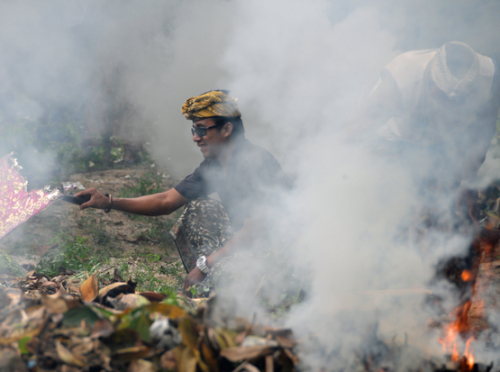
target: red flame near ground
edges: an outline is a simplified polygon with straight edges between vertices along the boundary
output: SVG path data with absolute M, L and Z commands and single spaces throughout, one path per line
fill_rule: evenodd
M 451 360 L 458 364 L 458 370 L 462 372 L 471 372 L 475 364 L 475 359 L 473 353 L 473 343 L 478 332 L 482 331 L 475 326 L 472 326 L 471 317 L 471 308 L 475 309 L 476 317 L 478 312 L 483 312 L 484 307 L 483 290 L 488 280 L 484 278 L 478 279 L 479 265 L 484 264 L 486 268 L 488 264 L 494 260 L 494 256 L 498 254 L 500 235 L 498 229 L 485 229 L 473 244 L 475 252 L 480 254 L 476 258 L 470 270 L 463 270 L 460 277 L 464 283 L 469 283 L 473 286 L 468 298 L 464 299 L 464 303 L 456 308 L 452 315 L 452 321 L 443 328 L 443 335 L 439 340 L 445 353 L 451 356 Z
M 443 352 L 451 355 L 451 360 L 455 362 L 461 362 L 461 371 L 471 371 L 475 363 L 471 341 L 475 338 L 470 336 L 467 340 L 465 350 L 463 353 L 459 352 L 459 336 L 469 333 L 470 329 L 467 319 L 467 315 L 472 304 L 471 299 L 463 305 L 458 307 L 455 312 L 455 320 L 448 325 L 445 330 L 445 336 L 439 340 L 443 347 Z M 462 359 L 459 355 L 463 354 Z
M 472 275 L 471 271 L 467 270 L 463 270 L 461 277 L 462 281 L 466 282 L 472 280 Z

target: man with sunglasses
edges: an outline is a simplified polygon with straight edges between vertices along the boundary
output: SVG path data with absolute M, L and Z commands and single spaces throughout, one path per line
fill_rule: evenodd
M 112 209 L 143 215 L 154 216 L 170 214 L 181 207 L 186 206 L 181 216 L 170 233 L 174 239 L 188 276 L 184 287 L 186 291 L 192 286 L 206 279 L 213 285 L 212 269 L 223 258 L 233 254 L 237 247 L 248 246 L 255 237 L 265 235 L 266 218 L 270 215 L 271 208 L 276 207 L 282 194 L 291 188 L 291 182 L 274 157 L 267 151 L 250 143 L 245 137 L 244 129 L 236 99 L 229 96 L 227 91 L 213 90 L 187 100 L 182 108 L 182 112 L 188 120 L 192 121 L 191 133 L 204 158 L 199 167 L 172 189 L 162 193 L 134 198 L 114 198 L 102 194 L 93 188 L 81 192 L 75 196 L 91 195 L 90 201 L 81 205 L 81 210 L 90 207 L 102 209 L 108 212 Z M 220 201 L 213 198 L 216 194 Z

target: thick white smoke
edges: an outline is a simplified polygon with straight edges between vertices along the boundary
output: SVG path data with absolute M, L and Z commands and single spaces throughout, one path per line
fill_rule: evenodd
M 307 365 L 318 367 L 327 365 L 335 369 L 342 369 L 355 361 L 357 352 L 374 346 L 376 336 L 388 341 L 394 337 L 402 343 L 405 339 L 427 356 L 441 354 L 437 332 L 432 332 L 426 327 L 432 314 L 422 303 L 429 293 L 437 262 L 442 258 L 465 253 L 471 237 L 436 231 L 430 233 L 428 251 L 415 246 L 409 235 L 428 195 L 421 188 L 421 176 L 431 173 L 423 159 L 412 159 L 421 168 L 409 169 L 375 156 L 365 149 L 344 140 L 342 130 L 385 64 L 399 53 L 408 49 L 403 35 L 394 35 L 383 25 L 388 13 L 405 13 L 410 8 L 388 9 L 382 4 L 381 8 L 354 5 L 340 17 L 335 12 L 346 9 L 326 0 L 305 4 L 299 1 L 272 2 L 255 1 L 238 3 L 237 21 L 224 60 L 230 73 L 226 85 L 240 97 L 242 112 L 252 114 L 246 121 L 250 137 L 273 151 L 288 171 L 297 178 L 296 190 L 290 201 L 291 215 L 302 228 L 289 253 L 299 266 L 312 273 L 312 282 L 307 301 L 293 310 L 287 323 L 295 329 L 304 331 L 303 336 L 313 333 L 319 342 L 303 354 Z M 451 310 L 456 303 L 455 295 L 445 283 L 431 288 L 444 298 L 444 306 Z M 437 194 L 439 199 L 433 206 L 445 216 L 454 194 Z M 440 33 L 415 43 L 431 49 L 448 40 Z M 403 367 L 418 363 L 419 359 L 408 355 Z M 445 184 L 459 168 L 441 175 Z M 446 37 L 457 36 L 450 30 L 443 30 Z M 398 19 L 392 28 L 402 27 Z M 241 297 L 252 295 L 234 292 Z M 238 272 L 253 271 L 242 268 Z M 247 276 L 240 274 L 244 283 Z
M 115 133 L 131 141 L 148 141 L 156 161 L 181 177 L 191 172 L 202 157 L 191 143 L 189 124 L 179 112 L 184 99 L 212 89 L 229 88 L 238 99 L 249 140 L 270 150 L 296 182 L 296 188 L 288 203 L 288 218 L 280 229 L 295 226 L 289 254 L 296 266 L 308 274 L 311 282 L 305 302 L 293 310 L 287 321 L 302 336 L 314 333 L 324 354 L 315 354 L 311 348 L 303 355 L 306 365 L 317 366 L 327 363 L 331 351 L 342 366 L 354 360 L 355 351 L 368 345 L 374 336 L 402 340 L 407 333 L 410 344 L 438 353 L 437 335 L 424 332 L 429 315 L 421 305 L 438 259 L 465 251 L 469 237 L 435 234 L 432 247 L 426 253 L 411 245 L 404 236 L 420 205 L 419 186 L 408 170 L 372 156 L 361 146 L 346 143 L 341 132 L 378 78 L 380 70 L 396 55 L 406 50 L 435 48 L 450 40 L 463 40 L 483 55 L 499 56 L 499 6 L 494 2 L 453 2 L 381 0 L 367 5 L 361 1 L 235 0 L 155 2 L 94 1 L 86 2 L 49 1 L 38 3 L 7 1 L 0 3 L 0 96 L 3 115 L 38 118 L 44 115 L 44 108 L 53 104 L 113 107 L 122 103 L 129 107 L 129 114 L 121 117 Z M 248 281 L 254 270 L 241 268 L 235 282 L 259 282 L 260 278 Z M 253 286 L 248 292 L 231 293 L 237 299 L 251 302 Z M 101 121 L 86 117 L 88 127 L 101 129 Z M 454 195 L 440 201 L 445 205 Z

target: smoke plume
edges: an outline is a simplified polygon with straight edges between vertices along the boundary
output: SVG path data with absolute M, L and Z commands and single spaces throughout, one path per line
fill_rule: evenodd
M 424 332 L 426 322 L 433 314 L 422 305 L 430 290 L 443 296 L 444 305 L 452 307 L 457 298 L 445 283 L 430 284 L 440 259 L 465 252 L 472 236 L 468 233 L 429 232 L 427 252 L 413 245 L 407 234 L 422 206 L 434 205 L 444 220 L 454 193 L 427 193 L 418 180 L 432 170 L 424 159 L 414 159 L 414 169 L 373 156 L 362 143 L 347 142 L 342 133 L 380 76 L 381 69 L 398 54 L 410 50 L 436 48 L 451 40 L 464 41 L 481 54 L 500 58 L 499 3 L 491 1 L 475 2 L 395 1 L 383 0 L 367 3 L 355 0 L 275 1 L 126 1 L 88 1 L 84 3 L 52 0 L 44 2 L 3 1 L 0 5 L 0 102 L 2 130 L 6 132 L 15 121 L 32 127 L 33 133 L 47 132 L 38 120 L 53 112 L 53 107 L 69 107 L 82 121 L 81 134 L 117 135 L 133 143 L 147 143 L 156 162 L 180 177 L 189 174 L 202 159 L 191 139 L 188 123 L 179 112 L 184 99 L 212 89 L 227 88 L 238 98 L 249 140 L 270 150 L 296 182 L 295 192 L 287 196 L 287 213 L 268 212 L 280 221 L 275 230 L 289 234 L 285 254 L 308 282 L 306 301 L 292 309 L 285 322 L 303 336 L 314 334 L 319 346 L 304 345 L 304 364 L 313 368 L 328 364 L 333 357 L 340 367 L 354 364 L 355 351 L 375 345 L 375 338 L 404 340 L 405 335 L 422 352 L 440 354 L 436 333 Z M 247 315 L 256 310 L 252 295 L 255 288 L 244 283 L 260 283 L 251 268 L 267 265 L 258 260 L 239 268 L 229 296 L 253 307 L 236 306 L 236 311 Z M 13 136 L 13 140 L 0 151 L 17 149 L 48 172 L 56 162 L 52 153 L 33 154 L 26 139 Z M 286 281 L 289 267 L 272 266 L 265 269 Z M 262 290 L 270 298 L 276 295 L 271 285 Z M 440 177 L 452 177 L 456 168 Z

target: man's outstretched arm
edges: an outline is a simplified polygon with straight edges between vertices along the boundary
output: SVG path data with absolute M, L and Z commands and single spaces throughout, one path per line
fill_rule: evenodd
M 106 209 L 110 208 L 124 212 L 142 215 L 151 216 L 168 215 L 190 201 L 190 200 L 182 196 L 178 191 L 173 188 L 165 192 L 133 198 L 113 198 L 111 206 L 110 199 L 94 188 L 84 190 L 75 195 L 78 197 L 88 195 L 92 196 L 90 200 L 79 207 L 83 210 L 87 208 Z

